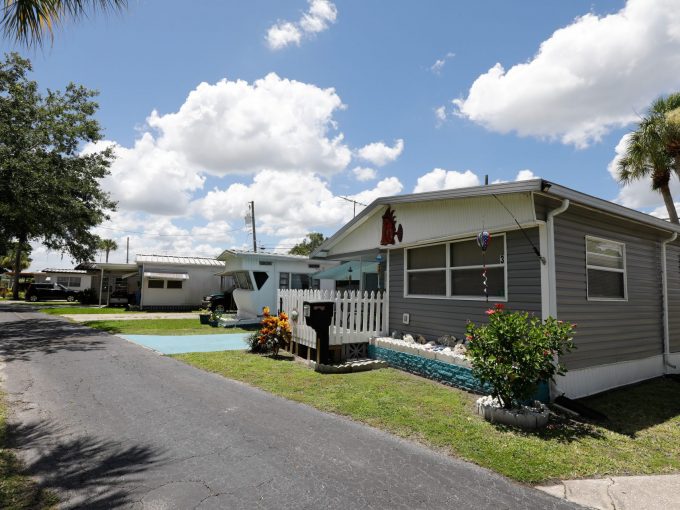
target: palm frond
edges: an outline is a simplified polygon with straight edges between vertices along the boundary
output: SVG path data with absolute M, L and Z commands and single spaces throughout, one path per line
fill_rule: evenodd
M 1 22 L 3 32 L 6 37 L 26 46 L 41 46 L 46 35 L 53 39 L 54 29 L 68 19 L 76 20 L 86 16 L 90 12 L 104 11 L 102 12 L 119 11 L 127 6 L 127 0 L 4 0 Z

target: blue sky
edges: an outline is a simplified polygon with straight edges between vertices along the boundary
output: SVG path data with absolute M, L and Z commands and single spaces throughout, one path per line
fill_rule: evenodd
M 117 145 L 118 158 L 104 186 L 119 202 L 118 211 L 97 232 L 122 246 L 109 260 L 125 261 L 125 238 L 130 237 L 131 253 L 163 253 L 179 255 L 217 255 L 223 248 L 252 246 L 243 221 L 248 201 L 255 200 L 259 243 L 265 248 L 285 250 L 312 230 L 331 234 L 352 217 L 352 205 L 336 197 L 345 195 L 365 204 L 379 196 L 476 184 L 487 173 L 491 181 L 536 176 L 652 213 L 663 203 L 643 183 L 620 189 L 608 170 L 639 115 L 656 96 L 680 90 L 680 0 L 520 1 L 453 2 L 306 0 L 230 2 L 218 0 L 195 2 L 132 0 L 126 12 L 68 23 L 56 31 L 52 45 L 36 52 L 3 41 L 3 51 L 16 50 L 33 60 L 35 78 L 43 88 L 62 88 L 71 81 L 99 90 L 100 118 L 107 142 Z M 68 258 L 36 248 L 32 269 L 71 266 Z M 680 194 L 680 185 L 673 181 L 673 191 Z

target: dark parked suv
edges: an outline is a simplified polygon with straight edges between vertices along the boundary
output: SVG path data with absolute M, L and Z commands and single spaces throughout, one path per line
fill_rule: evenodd
M 67 288 L 62 285 L 54 283 L 31 283 L 26 292 L 25 297 L 26 301 L 34 302 L 42 300 L 65 300 L 71 302 L 76 301 L 79 296 L 79 292 Z
M 236 309 L 231 292 L 215 293 L 204 297 L 202 301 L 201 306 L 210 310 L 219 312 L 232 311 Z

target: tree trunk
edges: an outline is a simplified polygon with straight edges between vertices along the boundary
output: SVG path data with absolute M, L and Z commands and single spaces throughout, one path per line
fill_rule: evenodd
M 680 224 L 677 212 L 671 194 L 669 186 L 667 184 L 660 187 L 659 190 L 662 195 L 663 199 L 669 215 L 670 222 L 676 224 Z
M 21 261 L 22 249 L 23 245 L 26 241 L 25 236 L 21 236 L 18 240 L 15 250 L 14 271 L 13 296 L 14 301 L 19 299 L 19 281 L 21 270 Z
M 109 259 L 109 251 L 111 250 L 107 249 L 106 248 L 105 262 L 108 263 Z

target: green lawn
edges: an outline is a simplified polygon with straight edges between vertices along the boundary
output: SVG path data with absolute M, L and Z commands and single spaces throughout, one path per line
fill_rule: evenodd
M 181 335 L 220 334 L 237 333 L 243 333 L 249 331 L 239 328 L 218 328 L 200 324 L 198 317 L 190 319 L 157 319 L 127 320 L 113 320 L 91 321 L 82 323 L 87 326 L 114 334 Z
M 34 481 L 22 473 L 22 465 L 12 451 L 7 448 L 6 407 L 0 394 L 0 508 L 8 510 L 39 509 L 46 509 L 55 508 L 58 501 L 53 493 L 39 488 Z
M 605 476 L 610 475 L 680 472 L 680 383 L 669 379 L 660 379 L 586 400 L 588 405 L 608 415 L 611 421 L 604 427 L 557 417 L 541 432 L 529 433 L 490 424 L 474 414 L 473 404 L 477 396 L 392 369 L 342 375 L 320 374 L 300 364 L 237 351 L 182 354 L 174 357 L 208 371 L 247 383 L 283 397 L 310 405 L 321 410 L 343 415 L 406 438 L 419 441 L 498 472 L 519 481 L 536 483 L 550 480 Z
M 111 307 L 99 308 L 98 307 L 68 306 L 63 307 L 47 308 L 40 310 L 44 313 L 52 315 L 77 314 L 132 314 L 147 313 L 140 311 L 126 311 L 125 308 L 119 307 L 115 308 Z

